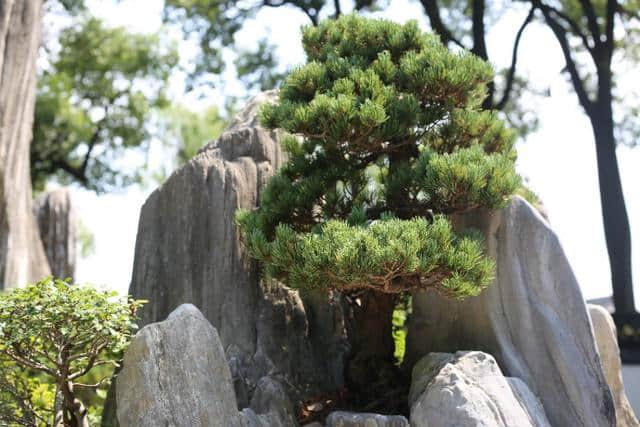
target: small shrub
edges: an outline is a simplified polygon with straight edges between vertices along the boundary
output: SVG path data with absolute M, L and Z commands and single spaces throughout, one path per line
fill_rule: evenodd
M 0 295 L 0 407 L 0 422 L 12 426 L 62 425 L 66 427 L 88 426 L 90 418 L 87 405 L 89 398 L 87 391 L 106 387 L 111 379 L 113 367 L 117 366 L 136 326 L 136 312 L 144 302 L 127 297 L 120 297 L 114 292 L 100 291 L 90 287 L 72 285 L 67 281 L 45 278 L 35 284 Z M 103 376 L 97 377 L 98 370 Z M 85 383 L 89 378 L 92 383 Z

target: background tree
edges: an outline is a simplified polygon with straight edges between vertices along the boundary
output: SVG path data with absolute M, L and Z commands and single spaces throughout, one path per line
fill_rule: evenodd
M 616 92 L 613 64 L 616 54 L 634 53 L 632 47 L 640 29 L 640 5 L 636 2 L 619 3 L 615 0 L 565 0 L 558 2 L 542 0 L 530 0 L 531 5 L 538 10 L 558 41 L 566 62 L 566 71 L 579 102 L 591 123 L 595 139 L 600 189 L 601 206 L 612 277 L 616 313 L 622 315 L 635 313 L 632 278 L 630 228 L 620 178 L 616 154 L 616 142 L 635 144 L 635 139 L 640 133 L 640 125 L 637 114 L 629 114 L 621 111 L 620 94 Z M 630 112 L 638 109 L 637 96 Z M 628 56 L 633 62 L 638 59 Z
M 41 190 L 51 176 L 64 183 L 75 182 L 99 192 L 120 188 L 139 178 L 139 170 L 128 173 L 121 164 L 126 151 L 150 143 L 151 133 L 148 123 L 153 109 L 166 106 L 165 90 L 168 78 L 178 59 L 174 48 L 162 44 L 158 36 L 131 34 L 120 28 L 109 28 L 96 18 L 83 17 L 78 24 L 63 29 L 58 39 L 59 49 L 47 58 L 48 64 L 39 74 L 33 137 L 31 148 L 31 170 L 34 187 Z
M 438 37 L 422 33 L 415 22 L 402 25 L 350 15 L 303 29 L 303 44 L 308 63 L 292 72 L 284 81 L 278 104 L 264 106 L 261 119 L 267 128 L 279 128 L 303 137 L 302 143 L 292 136 L 283 141 L 290 158 L 264 189 L 260 207 L 256 212 L 240 211 L 236 215 L 250 254 L 264 263 L 266 275 L 303 291 L 338 291 L 353 296 L 360 339 L 349 366 L 350 385 L 370 398 L 381 392 L 380 384 L 395 378 L 389 371 L 393 363 L 392 316 L 397 294 L 431 288 L 451 297 L 462 298 L 479 294 L 493 280 L 493 262 L 483 255 L 482 242 L 475 238 L 456 235 L 445 215 L 482 206 L 501 207 L 521 183 L 514 169 L 514 136 L 492 112 L 480 111 L 493 70 L 483 61 L 472 54 L 454 54 L 439 42 Z
M 103 365 L 116 365 L 135 328 L 136 312 L 144 301 L 118 298 L 117 293 L 99 291 L 89 287 L 72 286 L 65 282 L 48 278 L 30 286 L 0 295 L 0 365 L 3 369 L 4 379 L 0 385 L 0 392 L 7 401 L 0 406 L 0 418 L 19 417 L 26 419 L 37 419 L 47 425 L 70 427 L 89 427 L 89 417 L 85 403 L 80 398 L 79 389 L 105 387 L 110 379 L 110 374 L 90 385 L 82 382 L 93 369 Z M 60 401 L 48 402 L 53 413 L 49 420 L 35 409 L 22 375 L 27 369 L 44 376 L 55 385 L 57 392 L 51 396 L 60 396 Z

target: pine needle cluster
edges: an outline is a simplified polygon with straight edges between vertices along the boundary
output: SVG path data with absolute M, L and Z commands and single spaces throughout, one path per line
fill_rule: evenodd
M 495 114 L 479 110 L 493 71 L 488 64 L 469 53 L 453 53 L 441 44 L 436 36 L 422 32 L 414 21 L 403 25 L 387 21 L 350 15 L 303 29 L 303 43 L 308 63 L 294 70 L 283 83 L 277 104 L 263 106 L 260 116 L 265 127 L 282 129 L 291 134 L 282 141 L 290 159 L 268 183 L 257 211 L 238 211 L 236 218 L 249 253 L 264 263 L 266 275 L 299 289 L 373 290 L 390 294 L 432 287 L 453 298 L 477 295 L 492 281 L 494 264 L 483 252 L 482 240 L 475 235 L 458 236 L 445 215 L 480 207 L 500 208 L 521 184 L 515 169 L 514 135 Z

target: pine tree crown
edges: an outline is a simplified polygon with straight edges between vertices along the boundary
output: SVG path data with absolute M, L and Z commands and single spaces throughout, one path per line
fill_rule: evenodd
M 249 253 L 264 263 L 266 275 L 299 289 L 373 290 L 390 293 L 433 287 L 452 297 L 476 296 L 491 282 L 494 272 L 493 262 L 485 256 L 479 235 L 458 236 L 445 215 L 480 207 L 501 208 L 521 184 L 515 169 L 514 135 L 494 113 L 479 110 L 492 76 L 491 66 L 468 52 L 450 52 L 436 36 L 422 32 L 414 20 L 402 25 L 385 20 L 369 19 L 353 14 L 304 28 L 302 40 L 308 63 L 292 71 L 282 85 L 277 103 L 263 106 L 260 117 L 265 128 L 282 128 L 288 135 L 281 140 L 289 160 L 269 182 L 262 195 L 260 209 L 238 211 L 236 218 Z

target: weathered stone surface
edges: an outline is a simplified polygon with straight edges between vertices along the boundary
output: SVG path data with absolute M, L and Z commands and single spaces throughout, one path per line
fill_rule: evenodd
M 217 332 L 192 304 L 180 305 L 165 321 L 146 326 L 137 333 L 125 355 L 122 370 L 117 378 L 116 390 L 117 400 L 117 414 L 120 425 L 142 427 L 172 426 L 209 427 L 232 427 L 241 425 L 229 370 Z
M 34 116 L 36 73 L 36 62 L 40 40 L 40 26 L 41 0 L 2 0 L 0 7 L 0 289 L 7 289 L 25 285 L 49 274 L 49 269 L 35 220 L 32 214 L 32 195 L 29 159 L 29 148 L 32 137 L 32 128 Z
M 359 413 L 351 412 L 337 411 L 330 413 L 325 422 L 325 427 L 409 427 L 408 421 L 405 417 L 397 415 L 385 415 L 370 413 Z
M 77 258 L 76 253 L 76 229 L 77 221 L 75 208 L 72 202 L 71 195 L 68 189 L 62 188 L 42 194 L 34 202 L 34 212 L 39 228 L 41 238 L 52 274 L 59 278 L 74 278 Z
M 617 427 L 638 427 L 640 425 L 628 400 L 625 391 L 622 378 L 621 367 L 621 362 L 616 332 L 616 327 L 612 317 L 604 307 L 597 305 L 588 304 L 588 308 L 600 357 L 604 371 L 605 376 L 612 393 L 615 406 L 617 423 Z
M 550 423 L 556 426 L 614 426 L 615 420 L 613 401 L 601 367 L 585 304 L 574 275 L 555 234 L 537 211 L 521 198 L 515 196 L 506 208 L 495 212 L 480 210 L 454 218 L 457 227 L 474 227 L 484 233 L 488 252 L 497 262 L 497 276 L 492 286 L 479 296 L 462 301 L 449 300 L 432 292 L 418 293 L 413 296 L 413 314 L 409 322 L 407 342 L 407 362 L 409 366 L 421 357 L 431 352 L 454 352 L 460 350 L 481 350 L 493 355 L 505 374 L 522 379 L 541 400 Z
M 294 400 L 298 393 L 318 389 L 334 390 L 343 387 L 343 358 L 347 350 L 344 306 L 338 296 L 328 303 L 326 297 L 314 296 L 302 300 L 297 293 L 278 285 L 264 286 L 260 283 L 257 264 L 246 256 L 235 227 L 234 216 L 237 208 L 253 208 L 259 203 L 261 189 L 284 160 L 276 133 L 257 126 L 256 112 L 259 104 L 273 100 L 277 92 L 271 91 L 258 96 L 237 116 L 233 124 L 218 140 L 207 145 L 188 163 L 172 174 L 170 178 L 150 196 L 141 210 L 130 293 L 136 297 L 150 300 L 141 313 L 143 324 L 160 320 L 179 304 L 191 303 L 197 306 L 218 331 L 229 360 L 241 408 L 246 407 L 260 378 L 270 376 L 284 384 Z
M 297 425 L 294 408 L 283 386 L 277 381 L 269 377 L 263 377 L 259 381 L 251 399 L 250 407 L 262 420 L 265 425 L 272 427 L 291 427 Z
M 490 355 L 480 352 L 459 352 L 455 354 L 431 353 L 420 360 L 413 369 L 410 397 L 412 427 L 469 427 L 474 426 L 499 427 L 526 426 L 550 427 L 541 405 L 528 389 L 525 384 L 518 380 L 512 383 L 503 376 L 496 362 Z M 514 383 L 517 391 L 512 388 Z

